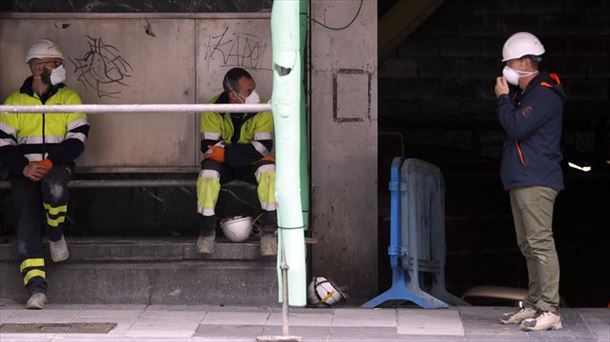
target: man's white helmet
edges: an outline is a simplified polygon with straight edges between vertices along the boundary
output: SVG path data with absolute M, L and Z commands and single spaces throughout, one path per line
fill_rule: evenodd
M 31 59 L 36 58 L 60 58 L 63 60 L 64 56 L 58 45 L 54 42 L 48 39 L 40 39 L 33 43 L 28 50 L 26 56 L 26 63 L 28 63 Z
M 518 59 L 528 55 L 539 56 L 545 53 L 545 50 L 542 44 L 538 38 L 532 34 L 527 32 L 518 32 L 509 37 L 505 43 L 502 50 L 503 62 L 514 59 Z
M 319 306 L 331 306 L 336 304 L 345 299 L 347 299 L 347 295 L 340 290 L 333 282 L 328 279 L 324 277 L 318 276 L 314 276 L 308 287 L 308 296 L 309 304 Z
M 223 231 L 223 234 L 230 240 L 234 242 L 241 242 L 246 240 L 250 235 L 252 228 L 252 217 L 248 217 L 234 216 L 236 217 L 231 217 L 221 220 L 220 225 Z

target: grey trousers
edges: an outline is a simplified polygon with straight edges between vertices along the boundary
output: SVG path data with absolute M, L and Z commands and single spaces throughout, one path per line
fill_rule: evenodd
M 554 311 L 559 305 L 559 285 L 560 269 L 552 231 L 553 206 L 558 192 L 551 188 L 538 186 L 511 189 L 510 198 L 518 245 L 526 260 L 529 280 L 528 289 L 528 294 L 524 302 L 524 306 L 543 311 Z

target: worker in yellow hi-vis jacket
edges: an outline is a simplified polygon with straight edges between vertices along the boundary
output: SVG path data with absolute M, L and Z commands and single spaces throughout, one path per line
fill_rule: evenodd
M 0 113 L 0 159 L 10 172 L 12 194 L 18 217 L 17 232 L 18 257 L 24 284 L 30 295 L 26 305 L 27 309 L 43 309 L 47 302 L 47 290 L 46 271 L 42 241 L 43 226 L 47 227 L 51 259 L 55 262 L 62 262 L 70 256 L 63 234 L 63 228 L 67 212 L 68 196 L 67 186 L 74 167 L 74 162 L 84 150 L 85 142 L 90 127 L 85 113 Z M 65 73 L 63 66 L 63 55 L 57 44 L 47 39 L 42 39 L 35 42 L 28 50 L 25 60 L 29 67 L 32 75 L 26 79 L 20 89 L 9 96 L 4 105 L 62 105 L 81 104 L 79 94 L 64 85 Z M 45 217 L 41 215 L 44 209 Z
M 263 212 L 261 227 L 262 231 L 260 249 L 261 255 L 276 255 L 277 241 L 275 235 L 277 224 L 275 196 L 275 166 L 271 151 L 273 147 L 273 117 L 271 112 L 247 113 L 232 113 L 204 112 L 201 117 L 201 151 L 205 153 L 197 183 L 198 211 L 200 218 L 200 233 L 197 243 L 199 253 L 210 254 L 214 249 L 216 222 L 215 208 L 221 185 L 235 178 L 256 184 L 258 196 Z M 232 104 L 251 103 L 261 103 L 255 90 L 256 82 L 246 70 L 239 68 L 233 68 L 227 72 L 223 80 L 223 92 L 212 99 L 212 103 L 228 103 Z

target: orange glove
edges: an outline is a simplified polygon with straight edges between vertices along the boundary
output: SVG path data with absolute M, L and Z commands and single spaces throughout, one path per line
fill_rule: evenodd
M 270 155 L 265 157 L 264 157 L 252 163 L 252 164 L 256 164 L 264 161 L 268 161 L 275 162 L 275 160 L 274 156 Z
M 48 170 L 50 170 L 53 166 L 53 165 L 52 161 L 48 159 L 45 159 L 41 161 L 35 161 L 31 163 L 36 164 L 43 166 Z
M 205 155 L 204 159 L 209 159 L 220 163 L 224 163 L 225 159 L 224 152 L 224 148 L 220 146 L 210 145 L 208 145 L 208 149 L 205 153 Z

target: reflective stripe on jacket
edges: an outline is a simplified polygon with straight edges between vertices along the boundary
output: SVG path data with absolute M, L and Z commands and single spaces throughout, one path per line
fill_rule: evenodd
M 225 145 L 225 160 L 228 165 L 234 167 L 240 167 L 248 165 L 272 154 L 273 142 L 273 116 L 271 112 L 248 113 L 227 113 L 221 114 L 217 112 L 204 112 L 201 116 L 200 130 L 201 132 L 201 151 L 205 152 L 209 146 L 217 143 L 223 141 Z M 211 103 L 227 103 L 227 97 L 224 92 L 210 100 Z
M 78 156 L 82 153 L 89 130 L 89 125 L 86 114 L 82 113 L 0 113 L 0 159 L 13 174 L 20 175 L 29 161 L 36 161 L 48 158 L 55 164 L 62 164 L 71 165 Z M 20 90 L 13 93 L 5 100 L 4 105 L 75 105 L 83 103 L 76 92 L 62 84 L 51 87 L 42 99 L 32 90 L 32 78 L 30 77 L 24 83 Z

